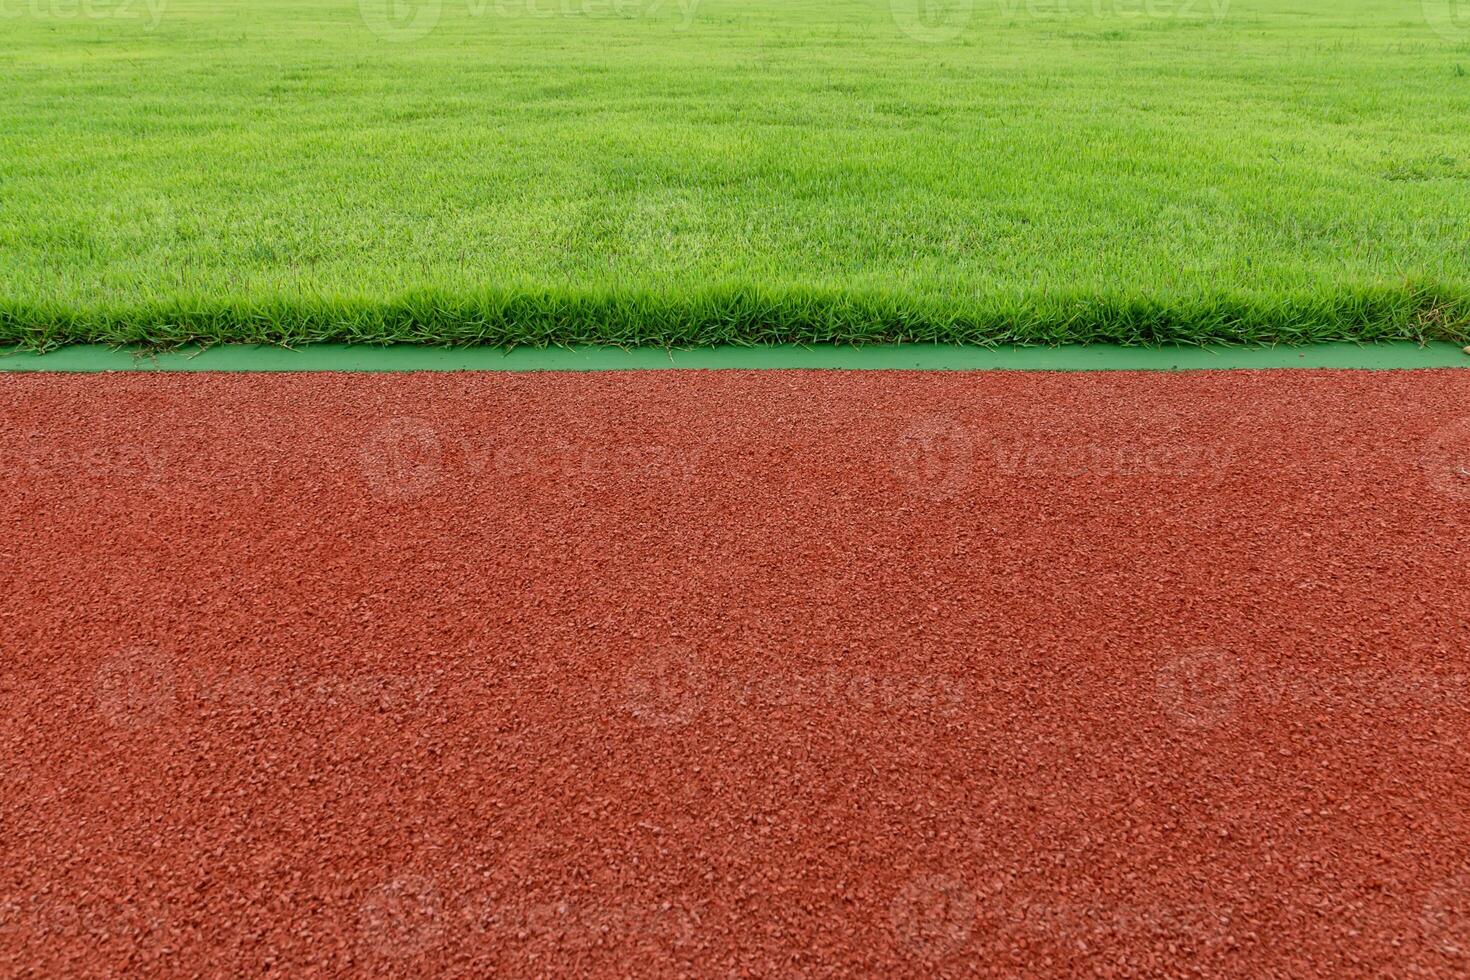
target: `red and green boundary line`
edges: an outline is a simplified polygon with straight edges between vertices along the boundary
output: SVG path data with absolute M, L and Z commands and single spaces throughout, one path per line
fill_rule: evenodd
M 1305 368 L 1374 370 L 1470 367 L 1470 353 L 1451 342 L 1387 342 L 1370 344 L 1337 343 L 1268 347 L 1128 347 L 1101 345 L 987 347 L 931 344 L 847 346 L 723 346 L 689 349 L 574 347 L 521 348 L 316 344 L 294 349 L 265 345 L 219 345 L 200 349 L 187 347 L 164 353 L 101 345 L 74 345 L 43 353 L 17 351 L 0 356 L 0 372 L 46 372 L 91 373 L 113 371 L 242 372 L 352 371 L 382 373 L 417 371 L 607 371 L 681 369 L 998 370 L 1069 371 L 1151 370 L 1160 371 Z

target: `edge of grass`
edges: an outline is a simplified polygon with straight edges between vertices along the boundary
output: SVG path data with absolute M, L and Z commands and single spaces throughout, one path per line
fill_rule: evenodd
M 71 344 L 132 345 L 151 350 L 228 343 L 251 343 L 291 347 L 318 343 L 520 347 L 575 346 L 698 348 L 727 345 L 935 343 L 973 345 L 1268 346 L 1330 342 L 1431 341 L 1470 342 L 1470 292 L 1413 283 L 1312 295 L 1259 298 L 1224 295 L 1205 297 L 1014 296 L 943 302 L 905 297 L 807 289 L 718 288 L 676 295 L 637 291 L 519 290 L 488 289 L 469 295 L 419 289 L 389 299 L 340 296 L 285 298 L 173 298 L 136 305 L 100 305 L 82 310 L 59 304 L 0 300 L 0 345 L 40 352 Z

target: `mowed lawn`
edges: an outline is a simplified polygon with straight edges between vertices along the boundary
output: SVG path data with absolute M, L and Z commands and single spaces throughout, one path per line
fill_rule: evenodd
M 1279 340 L 1470 335 L 1470 13 L 1451 0 L 771 0 L 0 0 L 0 340 L 41 347 L 70 340 L 306 339 L 662 343 L 788 340 Z

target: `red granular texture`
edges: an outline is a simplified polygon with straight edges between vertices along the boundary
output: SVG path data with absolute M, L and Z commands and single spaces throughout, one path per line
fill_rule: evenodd
M 1470 962 L 1470 371 L 1130 374 L 693 373 L 0 377 L 0 760 L 0 974 L 751 975 L 1463 975 Z

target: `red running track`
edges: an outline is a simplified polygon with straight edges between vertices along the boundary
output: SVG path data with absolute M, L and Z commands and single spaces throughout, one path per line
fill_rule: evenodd
M 1003 374 L 727 373 L 1 377 L 0 634 L 0 973 L 585 975 L 1116 975 L 1464 976 L 1470 955 L 1470 373 Z

